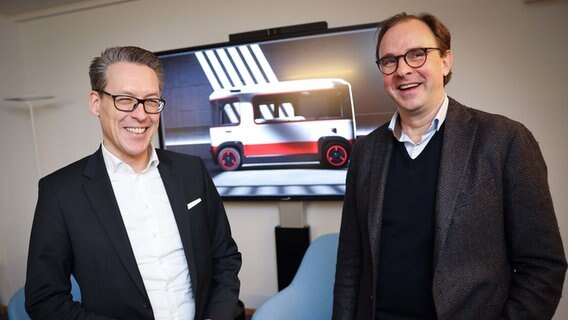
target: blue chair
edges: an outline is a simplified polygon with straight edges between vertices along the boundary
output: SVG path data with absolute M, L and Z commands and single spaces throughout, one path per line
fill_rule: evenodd
M 13 320 L 30 320 L 30 318 L 25 310 L 25 296 L 24 287 L 22 287 L 13 295 L 8 304 L 8 319 Z M 80 289 L 74 277 L 71 275 L 71 281 L 72 287 L 71 292 L 74 301 L 81 302 L 81 296 Z
M 308 320 L 331 319 L 332 311 L 333 294 L 339 234 L 335 233 L 321 236 L 310 244 L 290 285 L 270 298 L 255 311 L 252 320 L 287 320 L 291 319 L 302 320 Z

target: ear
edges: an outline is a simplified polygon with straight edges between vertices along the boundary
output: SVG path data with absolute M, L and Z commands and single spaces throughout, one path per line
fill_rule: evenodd
M 447 50 L 444 56 L 441 57 L 442 63 L 442 71 L 444 76 L 447 76 L 449 73 L 452 67 L 453 61 L 453 55 L 451 50 Z
M 90 110 L 93 115 L 98 117 L 100 114 L 100 110 L 101 98 L 99 93 L 95 91 L 92 90 L 89 95 L 89 104 Z

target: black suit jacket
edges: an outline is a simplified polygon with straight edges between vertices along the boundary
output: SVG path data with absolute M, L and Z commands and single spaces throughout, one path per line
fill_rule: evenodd
M 466 107 L 450 98 L 447 116 L 443 126 L 444 134 L 439 171 L 435 209 L 433 296 L 438 319 L 550 319 L 554 313 L 560 298 L 566 269 L 566 261 L 548 186 L 546 166 L 537 143 L 531 133 L 522 125 L 504 117 L 490 114 Z M 374 292 L 376 287 L 382 218 L 385 185 L 392 151 L 393 135 L 386 124 L 357 142 L 350 160 L 341 226 L 334 296 L 333 318 L 337 320 L 374 319 Z
M 152 310 L 113 191 L 100 149 L 95 153 L 39 180 L 39 195 L 32 228 L 29 250 L 26 286 L 26 308 L 32 319 L 153 319 Z M 158 168 L 168 196 L 178 227 L 188 264 L 196 307 L 196 319 L 211 318 L 216 320 L 233 319 L 240 285 L 237 275 L 241 264 L 241 256 L 232 237 L 223 204 L 203 163 L 199 158 L 161 150 L 156 150 L 160 161 Z M 82 304 L 72 302 L 70 294 L 70 273 L 75 276 L 82 292 Z M 199 197 L 202 201 L 188 211 L 187 204 Z

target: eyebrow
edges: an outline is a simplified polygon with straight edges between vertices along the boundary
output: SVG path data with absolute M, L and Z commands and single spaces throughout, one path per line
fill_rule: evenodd
M 406 50 L 404 53 L 403 53 L 399 55 L 403 55 L 405 54 L 411 50 L 423 48 L 427 48 L 429 46 L 415 46 L 417 47 L 412 47 Z M 397 55 L 392 53 L 388 53 L 384 55 L 383 56 L 379 55 L 380 58 L 391 56 L 399 56 Z
M 151 93 L 139 98 L 142 99 L 151 99 L 155 98 L 158 99 L 162 97 L 157 93 Z M 113 94 L 116 95 L 121 95 L 128 96 L 136 98 L 138 98 L 137 95 L 136 95 L 129 91 L 125 91 L 127 92 Z

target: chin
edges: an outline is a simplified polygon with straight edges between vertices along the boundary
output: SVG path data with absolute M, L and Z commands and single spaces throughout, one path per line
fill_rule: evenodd
M 129 149 L 128 147 L 128 154 L 132 156 L 136 156 L 141 154 L 147 151 L 149 147 L 150 144 L 148 143 L 144 143 L 146 144 L 141 144 L 131 145 Z
M 403 101 L 398 103 L 398 107 L 401 109 L 408 111 L 413 111 L 421 108 L 423 104 L 416 102 Z

